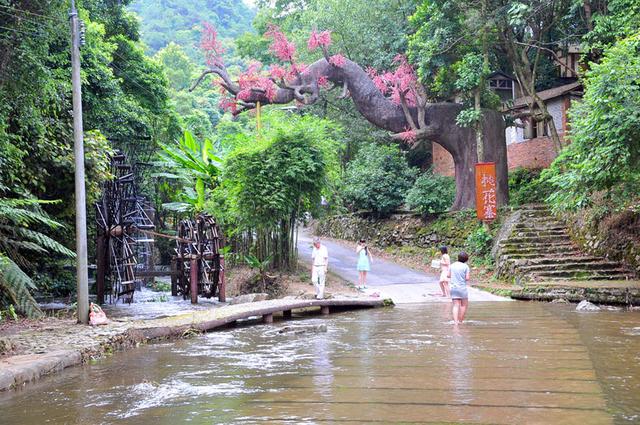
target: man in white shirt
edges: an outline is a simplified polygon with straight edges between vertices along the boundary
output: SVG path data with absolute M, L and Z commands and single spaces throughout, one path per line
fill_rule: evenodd
M 328 266 L 328 251 L 326 247 L 320 243 L 320 239 L 316 237 L 313 241 L 312 262 L 312 279 L 316 292 L 316 299 L 324 299 L 324 293 L 326 274 Z

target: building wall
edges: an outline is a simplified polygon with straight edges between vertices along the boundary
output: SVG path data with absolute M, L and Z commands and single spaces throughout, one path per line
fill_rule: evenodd
M 505 129 L 507 146 L 508 169 L 512 170 L 519 167 L 528 168 L 546 168 L 552 163 L 556 156 L 550 137 L 539 137 L 531 139 L 524 139 L 524 129 L 520 127 L 510 127 Z M 560 137 L 564 142 L 564 135 L 567 124 L 566 112 L 570 105 L 569 95 L 550 100 L 547 104 L 548 110 L 553 119 Z M 436 143 L 433 143 L 433 168 L 435 173 L 442 175 L 455 176 L 455 169 L 452 156 L 442 147 Z
M 540 138 L 529 139 L 519 143 L 513 143 L 507 146 L 508 167 L 509 171 L 519 167 L 526 168 L 546 168 L 552 163 L 556 156 L 551 139 L 548 137 L 538 137 Z M 564 136 L 560 135 L 562 141 Z
M 566 112 L 570 104 L 569 100 L 569 96 L 563 96 L 551 100 L 547 102 L 547 108 L 549 113 L 553 118 L 554 123 L 559 135 L 563 134 L 567 125 L 566 122 Z M 525 129 L 521 127 L 508 127 L 505 131 L 506 140 L 508 145 L 514 143 L 521 143 L 529 139 L 525 139 L 524 135 Z M 519 118 L 517 121 L 521 124 L 523 123 Z
M 547 107 L 548 111 L 553 118 L 554 123 L 559 134 L 563 134 L 565 126 L 564 116 L 566 115 L 565 106 L 565 96 L 550 100 L 547 103 Z

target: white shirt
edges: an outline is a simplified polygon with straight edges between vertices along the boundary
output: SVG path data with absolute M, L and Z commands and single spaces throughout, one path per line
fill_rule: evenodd
M 314 247 L 311 255 L 313 262 L 313 266 L 324 266 L 328 265 L 328 251 L 325 246 L 321 244 L 319 248 Z

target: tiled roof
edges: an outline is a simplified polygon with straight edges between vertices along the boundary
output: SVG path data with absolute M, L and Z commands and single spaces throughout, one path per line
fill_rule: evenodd
M 561 96 L 578 88 L 582 87 L 582 82 L 573 82 L 575 83 L 568 84 L 550 89 L 538 92 L 538 96 L 544 101 L 555 98 Z M 527 106 L 532 102 L 530 96 L 526 96 L 515 99 L 513 103 L 512 109 L 515 108 L 515 109 Z

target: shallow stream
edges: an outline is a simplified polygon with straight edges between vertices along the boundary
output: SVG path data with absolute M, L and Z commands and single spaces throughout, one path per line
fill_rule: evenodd
M 448 304 L 407 305 L 393 308 L 349 312 L 249 327 L 242 326 L 176 342 L 152 344 L 27 385 L 23 390 L 0 394 L 0 424 L 70 423 L 95 424 L 119 423 L 142 424 L 361 423 L 365 422 L 402 423 L 458 422 L 490 424 L 523 424 L 530 423 L 567 424 L 640 423 L 640 312 L 608 311 L 578 313 L 571 306 L 517 302 L 471 303 L 467 323 L 455 330 L 449 319 Z M 285 326 L 301 326 L 300 332 L 277 333 Z M 326 323 L 327 332 L 308 327 Z

